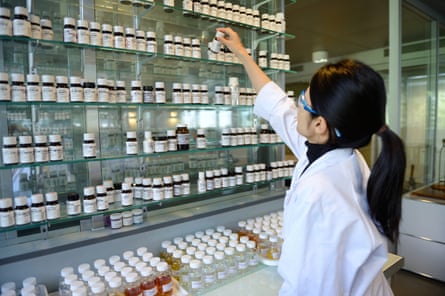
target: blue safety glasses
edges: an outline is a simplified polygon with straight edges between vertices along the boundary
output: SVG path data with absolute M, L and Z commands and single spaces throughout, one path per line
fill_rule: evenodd
M 305 90 L 304 90 L 300 93 L 299 98 L 299 102 L 303 107 L 303 109 L 307 111 L 316 116 L 320 115 L 310 106 L 308 104 L 305 99 Z
M 300 93 L 299 98 L 299 105 L 300 103 L 303 107 L 303 109 L 312 114 L 315 116 L 316 116 L 320 115 L 309 105 L 305 99 L 305 90 L 304 90 Z M 336 136 L 340 138 L 342 135 L 340 131 L 336 128 L 334 128 L 334 133 L 335 131 Z

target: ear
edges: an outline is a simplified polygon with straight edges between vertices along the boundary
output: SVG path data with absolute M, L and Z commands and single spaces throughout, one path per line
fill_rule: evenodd
M 321 143 L 327 143 L 327 142 L 329 139 L 329 130 L 327 122 L 324 117 L 320 116 L 319 116 L 315 118 L 314 119 L 312 123 L 314 128 L 315 133 L 317 136 L 317 137 Z

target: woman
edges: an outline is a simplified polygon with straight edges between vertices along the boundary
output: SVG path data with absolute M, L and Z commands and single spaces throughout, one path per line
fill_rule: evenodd
M 393 242 L 397 241 L 399 220 L 401 215 L 401 198 L 406 159 L 402 140 L 385 125 L 386 94 L 383 80 L 380 75 L 369 67 L 357 61 L 347 60 L 322 67 L 313 77 L 308 88 L 300 95 L 298 108 L 286 95 L 256 64 L 244 48 L 238 35 L 231 28 L 217 28 L 226 35 L 218 39 L 240 59 L 258 95 L 253 112 L 267 121 L 281 137 L 298 159 L 290 188 L 287 192 L 284 203 L 283 245 L 278 270 L 284 281 L 279 295 L 393 295 L 391 290 L 381 270 L 387 258 L 387 239 Z M 368 144 L 374 133 L 381 138 L 382 148 L 378 159 L 370 171 L 364 159 L 356 149 Z

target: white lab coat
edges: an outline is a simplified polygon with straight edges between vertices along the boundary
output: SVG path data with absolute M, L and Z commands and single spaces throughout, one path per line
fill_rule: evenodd
M 284 203 L 283 244 L 278 270 L 284 281 L 279 296 L 336 295 L 393 295 L 391 290 L 381 270 L 387 258 L 387 241 L 379 232 L 369 216 L 366 198 L 366 186 L 369 175 L 369 169 L 359 151 L 351 149 L 337 149 L 327 152 L 318 159 L 302 174 L 303 170 L 309 162 L 306 155 L 307 147 L 304 143 L 306 139 L 297 132 L 297 110 L 294 102 L 274 83 L 270 82 L 261 89 L 257 97 L 254 109 L 255 114 L 267 120 L 273 128 L 299 160 L 294 171 L 291 186 L 287 192 Z

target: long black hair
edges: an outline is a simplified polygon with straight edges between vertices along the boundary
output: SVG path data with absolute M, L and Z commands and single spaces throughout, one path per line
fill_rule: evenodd
M 399 223 L 401 216 L 401 201 L 406 164 L 405 146 L 399 136 L 387 127 L 385 120 L 386 100 L 386 92 L 384 82 L 381 75 L 368 66 L 360 62 L 352 60 L 344 60 L 334 64 L 328 64 L 319 69 L 312 78 L 310 84 L 310 90 L 311 103 L 314 109 L 325 118 L 330 130 L 330 137 L 329 142 L 339 147 L 358 148 L 368 145 L 374 133 L 381 137 L 382 146 L 380 153 L 372 168 L 367 187 L 367 197 L 370 214 L 379 230 L 392 242 L 397 241 L 399 232 Z

